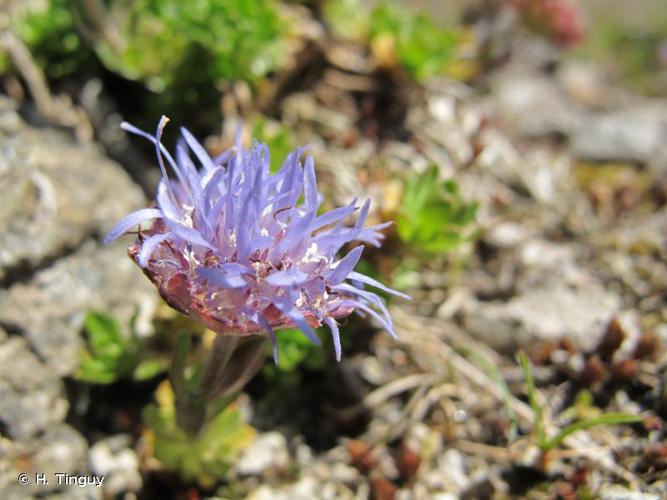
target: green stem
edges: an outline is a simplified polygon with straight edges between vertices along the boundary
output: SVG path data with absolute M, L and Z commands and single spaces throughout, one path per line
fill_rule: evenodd
M 266 356 L 265 336 L 229 336 L 217 334 L 199 377 L 194 380 L 187 380 L 185 374 L 187 356 L 190 349 L 190 338 L 179 337 L 170 376 L 175 398 L 176 419 L 180 428 L 190 435 L 196 435 L 213 415 L 209 415 L 211 409 L 221 410 L 220 406 L 212 405 L 222 398 L 240 390 L 257 372 L 262 366 Z
M 206 411 L 207 405 L 203 399 L 187 393 L 179 395 L 175 393 L 175 399 L 176 421 L 179 427 L 190 436 L 197 435 L 206 422 Z

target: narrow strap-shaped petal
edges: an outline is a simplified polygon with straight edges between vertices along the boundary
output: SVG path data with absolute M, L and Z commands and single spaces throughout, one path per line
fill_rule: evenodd
M 300 217 L 293 216 L 287 228 L 286 236 L 273 248 L 272 257 L 277 257 L 282 253 L 287 252 L 310 236 L 311 231 L 309 230 L 314 219 L 314 212 L 308 212 Z
M 265 279 L 266 282 L 273 286 L 295 286 L 304 283 L 309 279 L 309 275 L 295 268 L 279 271 L 269 274 Z
M 178 222 L 173 221 L 169 219 L 165 219 L 165 222 L 168 228 L 176 235 L 182 239 L 190 243 L 203 246 L 215 250 L 217 249 L 209 242 L 205 240 L 199 232 Z
M 254 235 L 252 230 L 260 216 L 262 189 L 261 183 L 262 173 L 259 157 L 257 155 L 256 162 L 251 160 L 251 165 L 254 165 L 256 169 L 252 183 L 249 183 L 249 189 L 242 195 L 245 196 L 241 209 L 237 214 L 236 228 L 237 240 L 237 252 L 239 261 L 245 261 L 250 254 L 251 244 L 251 239 Z
M 180 179 L 183 175 L 179 173 L 180 169 L 178 165 L 173 158 L 164 145 L 159 142 L 155 137 L 148 133 L 132 125 L 127 122 L 122 122 L 120 126 L 123 130 L 142 137 L 148 140 L 154 144 L 159 146 L 161 153 L 166 157 L 168 162 L 174 171 Z
M 161 139 L 164 128 L 169 120 L 165 115 L 162 115 L 158 123 L 155 136 L 155 145 L 158 162 L 164 180 L 166 184 L 169 195 L 173 202 L 176 203 L 176 198 L 171 187 L 165 165 L 163 160 Z M 176 170 L 179 171 L 178 176 L 182 178 L 182 175 L 177 166 Z
M 392 326 L 388 324 L 384 318 L 374 310 L 363 302 L 356 300 L 347 300 L 339 303 L 336 307 L 351 307 L 355 309 L 359 309 L 367 313 L 378 321 L 383 328 L 394 338 L 398 338 L 396 333 Z
M 144 222 L 163 217 L 164 215 L 159 209 L 151 208 L 145 208 L 132 213 L 128 215 L 112 228 L 103 239 L 104 244 L 109 244 L 120 236 L 125 233 L 133 227 Z
M 190 157 L 185 143 L 183 138 L 179 138 L 176 147 L 176 158 L 179 165 L 183 170 L 184 178 L 184 182 L 194 195 L 195 190 L 199 190 L 201 193 L 202 187 L 202 183 L 196 168 Z
M 390 294 L 398 296 L 407 300 L 413 300 L 409 295 L 388 287 L 384 285 L 380 282 L 368 276 L 362 274 L 355 271 L 351 271 L 347 277 L 349 279 L 355 280 L 360 282 L 366 284 L 370 285 L 386 292 Z
M 358 218 L 353 228 L 342 227 L 343 219 L 339 220 L 335 227 L 328 231 L 318 234 L 315 238 L 316 243 L 322 248 L 322 252 L 332 259 L 342 246 L 347 243 L 356 239 L 363 229 L 363 225 L 368 215 L 370 204 L 370 200 L 366 200 L 361 210 Z
M 357 240 L 366 242 L 372 244 L 373 246 L 380 247 L 381 245 L 381 240 L 383 240 L 385 236 L 381 233 L 379 231 L 394 224 L 392 221 L 387 222 L 364 228 L 362 230 L 357 236 Z
M 274 364 L 278 367 L 279 357 L 276 335 L 273 329 L 269 323 L 260 312 L 257 316 L 257 322 L 260 326 L 266 330 L 272 343 L 272 347 Z
M 180 131 L 183 137 L 188 145 L 205 169 L 208 170 L 215 168 L 215 164 L 203 147 L 195 138 L 185 127 L 181 127 Z
M 317 217 L 313 223 L 312 230 L 315 231 L 321 228 L 331 224 L 336 223 L 344 219 L 355 212 L 356 208 L 353 206 L 346 206 L 344 207 L 339 207 Z
M 318 205 L 318 197 L 316 179 L 313 156 L 310 156 L 306 158 L 303 170 L 304 199 L 305 211 L 317 211 Z
M 246 287 L 248 284 L 241 274 L 228 273 L 220 269 L 201 267 L 197 269 L 197 273 L 200 278 L 205 279 L 211 284 L 218 287 L 233 289 Z
M 340 338 L 339 329 L 337 324 L 334 318 L 330 317 L 325 317 L 324 321 L 327 325 L 330 328 L 334 345 L 336 359 L 339 363 L 341 359 L 341 351 L 342 353 Z
M 362 229 L 368 215 L 370 207 L 370 199 L 367 199 L 362 207 L 358 218 L 355 224 L 354 228 L 359 231 Z
M 214 165 L 218 166 L 218 167 L 223 165 L 227 163 L 231 157 L 234 152 L 234 150 L 233 149 L 229 149 L 214 158 L 213 161 Z
M 176 152 L 179 163 L 182 167 L 188 183 L 193 209 L 193 216 L 196 227 L 201 228 L 208 238 L 214 237 L 214 231 L 209 217 L 207 204 L 205 200 L 200 177 L 195 166 L 189 156 L 182 137 L 176 147 Z
M 253 269 L 236 262 L 227 262 L 220 264 L 220 268 L 225 272 L 234 274 L 238 274 L 253 275 L 255 270 L 251 271 Z
M 227 166 L 226 191 L 224 210 L 221 206 L 220 212 L 224 215 L 224 219 L 222 222 L 222 229 L 231 231 L 234 229 L 232 226 L 234 218 L 234 179 L 236 171 L 240 166 L 240 154 L 236 154 L 231 159 Z
M 158 184 L 156 199 L 158 207 L 163 213 L 166 218 L 176 222 L 180 222 L 181 216 L 179 208 L 174 202 L 169 193 L 169 180 L 163 177 Z
M 303 316 L 293 305 L 279 301 L 274 301 L 274 305 L 294 323 L 307 337 L 314 345 L 320 345 L 321 341 L 316 335 L 312 327 L 308 323 Z
M 335 287 L 334 290 L 341 291 L 356 295 L 367 301 L 372 305 L 379 309 L 382 314 L 383 314 L 387 324 L 393 329 L 393 323 L 389 312 L 383 300 L 375 294 L 344 283 Z
M 365 246 L 361 245 L 356 247 L 338 262 L 335 268 L 331 271 L 327 277 L 328 284 L 333 285 L 337 285 L 343 281 L 354 268 L 357 264 L 361 256 Z
M 151 236 L 142 242 L 141 249 L 138 256 L 138 263 L 140 267 L 145 268 L 152 254 L 159 244 L 161 243 L 170 236 L 170 233 L 164 233 Z
M 226 174 L 225 170 L 221 168 L 217 168 L 213 173 L 207 173 L 203 181 L 203 192 L 204 208 L 206 216 L 215 220 L 219 219 L 220 212 L 225 203 L 226 197 L 221 187 L 226 189 L 226 183 L 223 182 Z

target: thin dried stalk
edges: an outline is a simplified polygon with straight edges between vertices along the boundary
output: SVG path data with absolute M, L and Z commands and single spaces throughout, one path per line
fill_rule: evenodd
M 0 47 L 6 51 L 15 67 L 17 68 L 27 85 L 38 109 L 49 121 L 55 120 L 56 111 L 56 107 L 48 87 L 45 76 L 34 60 L 27 46 L 10 30 L 3 30 L 0 34 Z

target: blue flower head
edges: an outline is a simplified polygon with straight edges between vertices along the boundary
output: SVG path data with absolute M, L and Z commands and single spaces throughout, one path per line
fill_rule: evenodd
M 321 197 L 317 190 L 313 157 L 301 160 L 303 148 L 290 153 L 277 173 L 270 174 L 268 147 L 255 141 L 251 149 L 242 149 L 239 133 L 235 147 L 212 159 L 187 129 L 182 127 L 174 158 L 159 141 L 168 119 L 162 116 L 154 136 L 124 122 L 123 129 L 150 140 L 155 146 L 162 175 L 154 206 L 132 213 L 119 222 L 104 238 L 107 244 L 139 225 L 136 240 L 128 249 L 129 254 L 156 286 L 162 296 L 171 306 L 222 335 L 268 335 L 273 342 L 276 361 L 275 330 L 296 326 L 316 344 L 320 342 L 313 329 L 324 324 L 331 330 L 337 357 L 340 361 L 341 349 L 337 320 L 355 311 L 373 316 L 391 335 L 395 336 L 390 315 L 381 298 L 362 287 L 369 285 L 398 296 L 410 298 L 354 270 L 365 246 L 356 246 L 340 259 L 336 254 L 350 241 L 359 241 L 379 247 L 383 236 L 379 231 L 392 223 L 386 223 L 364 228 L 370 201 L 357 208 L 355 199 L 346 206 L 318 215 Z M 358 217 L 351 227 L 344 222 L 358 211 Z M 165 160 L 173 172 L 173 180 L 168 175 Z

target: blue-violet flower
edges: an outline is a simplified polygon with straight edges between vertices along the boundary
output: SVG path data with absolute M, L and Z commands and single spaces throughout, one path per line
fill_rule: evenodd
M 255 141 L 251 149 L 241 148 L 239 133 L 235 147 L 212 159 L 187 129 L 182 128 L 174 159 L 160 141 L 167 118 L 162 116 L 154 136 L 124 122 L 123 128 L 154 142 L 162 175 L 154 206 L 136 211 L 123 219 L 105 237 L 104 242 L 109 243 L 139 224 L 136 240 L 127 252 L 155 285 L 168 304 L 220 334 L 241 335 L 268 334 L 273 342 L 276 361 L 275 330 L 297 326 L 315 343 L 320 343 L 312 328 L 325 324 L 331 329 L 337 360 L 342 355 L 337 320 L 355 311 L 373 316 L 390 334 L 395 335 L 390 315 L 381 297 L 363 288 L 364 283 L 401 297 L 410 298 L 354 270 L 364 249 L 363 245 L 355 247 L 339 260 L 335 256 L 345 244 L 354 240 L 379 246 L 383 236 L 379 231 L 392 223 L 385 223 L 363 228 L 369 209 L 369 201 L 364 202 L 354 226 L 345 225 L 346 219 L 359 209 L 354 199 L 349 205 L 318 215 L 321 198 L 317 190 L 313 157 L 301 162 L 302 148 L 290 153 L 277 173 L 270 174 L 268 147 Z M 168 176 L 164 158 L 176 176 L 172 181 Z

